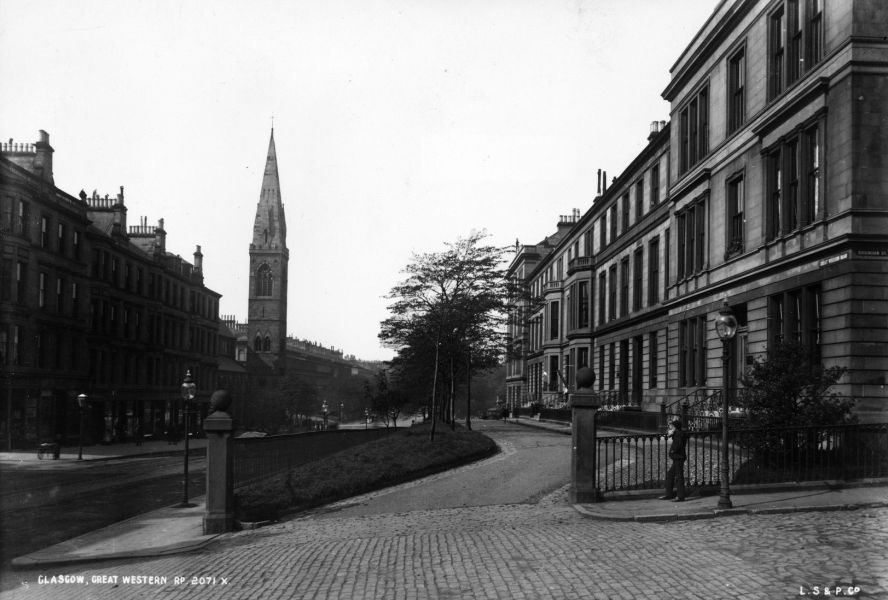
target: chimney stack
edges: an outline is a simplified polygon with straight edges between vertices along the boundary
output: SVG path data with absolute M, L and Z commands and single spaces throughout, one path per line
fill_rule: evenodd
M 199 272 L 202 271 L 202 260 L 203 256 L 201 252 L 201 246 L 197 244 L 194 254 L 194 266 L 195 270 Z
M 49 142 L 49 134 L 43 130 L 39 130 L 39 140 L 35 145 L 36 154 L 33 161 L 34 170 L 40 177 L 51 184 L 54 184 L 52 164 L 52 155 L 54 151 Z

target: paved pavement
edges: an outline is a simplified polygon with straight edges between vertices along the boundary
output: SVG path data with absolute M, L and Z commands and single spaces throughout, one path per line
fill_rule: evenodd
M 276 524 L 217 536 L 202 535 L 203 497 L 190 509 L 164 508 L 14 560 L 16 584 L 0 595 L 4 598 L 142 598 L 161 589 L 178 597 L 361 598 L 782 598 L 836 594 L 836 586 L 843 586 L 844 595 L 888 599 L 888 485 L 874 486 L 829 490 L 809 488 L 732 496 L 736 511 L 717 511 L 718 496 L 673 503 L 649 498 L 570 506 L 566 487 L 534 504 L 486 506 L 355 517 L 337 516 L 335 505 Z M 68 579 L 50 580 L 54 577 L 85 577 L 83 585 Z M 123 575 L 146 577 L 124 583 Z

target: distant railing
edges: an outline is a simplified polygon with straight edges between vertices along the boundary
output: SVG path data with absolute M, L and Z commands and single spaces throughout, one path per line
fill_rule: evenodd
M 269 436 L 265 437 L 234 438 L 233 453 L 234 489 L 280 474 L 300 465 L 311 462 L 353 446 L 378 439 L 400 430 L 393 428 L 373 428 L 369 429 L 349 429 Z
M 762 428 L 731 429 L 728 434 L 729 475 L 731 484 L 758 484 L 809 481 L 843 481 L 888 476 L 888 423 L 814 427 Z M 594 443 L 597 453 L 596 489 L 601 493 L 663 488 L 668 466 L 668 440 L 665 433 L 616 436 L 596 436 Z M 720 482 L 722 436 L 720 431 L 689 431 L 687 437 L 685 471 L 686 486 L 715 488 Z M 608 414 L 601 412 L 598 419 Z

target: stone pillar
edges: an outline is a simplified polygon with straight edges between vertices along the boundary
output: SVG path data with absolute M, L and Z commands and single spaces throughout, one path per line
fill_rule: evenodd
M 600 399 L 592 389 L 595 378 L 594 372 L 588 367 L 578 370 L 576 377 L 577 389 L 571 396 L 572 420 L 571 486 L 569 500 L 573 503 L 589 503 L 598 501 L 598 491 L 596 485 L 597 456 L 596 439 L 596 414 L 600 404 Z
M 234 516 L 233 472 L 233 419 L 226 411 L 231 398 L 227 390 L 218 390 L 211 396 L 211 407 L 213 411 L 204 421 L 203 428 L 208 438 L 207 451 L 206 509 L 203 524 L 204 535 L 223 533 L 233 530 Z

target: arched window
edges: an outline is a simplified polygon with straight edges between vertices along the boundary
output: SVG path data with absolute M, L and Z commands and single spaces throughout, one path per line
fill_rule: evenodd
M 261 351 L 262 349 L 262 342 L 261 338 L 257 333 L 254 344 L 254 350 L 257 351 Z
M 270 351 L 271 349 L 271 341 L 270 337 L 266 335 L 264 343 L 264 350 L 266 351 Z
M 273 290 L 273 276 L 270 268 L 267 264 L 263 264 L 258 270 L 256 276 L 256 296 L 272 296 Z

